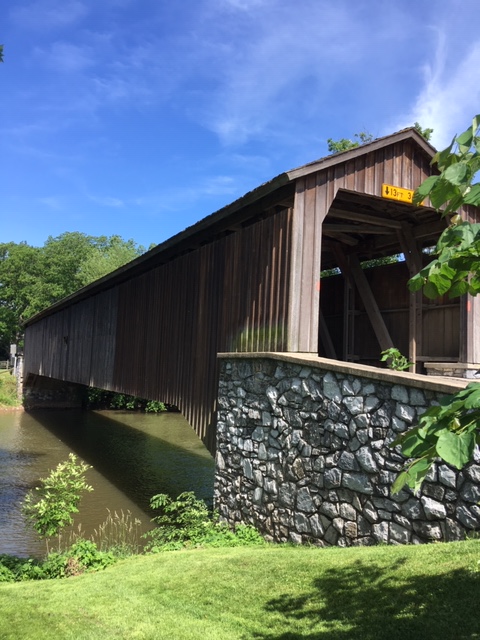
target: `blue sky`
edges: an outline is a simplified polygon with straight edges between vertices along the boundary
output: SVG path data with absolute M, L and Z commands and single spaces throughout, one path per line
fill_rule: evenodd
M 0 34 L 5 61 L 0 67 L 1 107 L 0 240 L 42 245 L 48 236 L 76 230 L 92 235 L 118 235 L 146 246 L 161 242 L 284 171 L 327 155 L 327 138 L 351 137 L 363 129 L 378 137 L 418 122 L 435 130 L 432 142 L 440 149 L 480 111 L 480 37 L 477 0 L 181 0 L 18 0 L 3 7 Z

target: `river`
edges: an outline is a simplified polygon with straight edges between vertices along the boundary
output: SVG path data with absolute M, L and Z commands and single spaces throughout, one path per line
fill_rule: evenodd
M 80 524 L 88 536 L 106 519 L 109 512 L 130 512 L 132 518 L 142 521 L 141 532 L 147 531 L 151 525 L 148 507 L 150 496 L 159 493 L 166 493 L 173 497 L 184 491 L 192 491 L 208 503 L 212 502 L 214 467 L 213 459 L 186 420 L 178 413 L 147 414 L 118 411 L 70 411 L 49 411 L 0 413 L 0 553 L 40 556 L 45 552 L 45 544 L 26 526 L 21 511 L 21 503 L 26 493 L 72 452 L 93 467 L 87 473 L 87 480 L 94 488 L 93 492 L 84 494 L 75 518 L 75 528 Z

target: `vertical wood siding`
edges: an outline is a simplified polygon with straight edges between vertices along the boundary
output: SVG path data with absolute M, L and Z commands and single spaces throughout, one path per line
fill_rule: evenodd
M 289 338 L 288 351 L 318 353 L 318 330 L 320 285 L 319 281 L 322 234 L 322 225 L 339 189 L 346 189 L 380 197 L 382 183 L 394 184 L 409 189 L 415 189 L 431 172 L 428 158 L 409 140 L 399 142 L 332 166 L 297 180 L 292 237 L 292 261 L 289 309 Z
M 107 389 L 169 403 L 178 407 L 212 452 L 215 445 L 214 421 L 217 389 L 217 353 L 224 351 L 283 351 L 287 341 L 287 308 L 290 261 L 291 208 L 279 212 L 160 265 L 153 264 L 151 269 L 116 286 L 52 314 L 26 328 L 26 371 L 63 380 Z

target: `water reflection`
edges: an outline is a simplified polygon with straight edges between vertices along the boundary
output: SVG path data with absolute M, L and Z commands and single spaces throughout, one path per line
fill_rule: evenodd
M 95 491 L 84 496 L 76 522 L 81 522 L 87 534 L 105 520 L 108 508 L 112 511 L 129 510 L 148 527 L 149 517 L 147 513 L 149 498 L 156 493 L 162 492 L 174 496 L 183 491 L 193 490 L 198 496 L 210 503 L 213 492 L 213 459 L 181 414 L 173 413 L 154 415 L 119 412 L 38 411 L 33 414 L 17 413 L 0 415 L 0 553 L 14 553 L 22 555 L 43 553 L 44 545 L 36 540 L 35 534 L 26 530 L 19 507 L 25 493 L 71 452 L 75 453 L 94 468 L 88 472 L 87 478 Z

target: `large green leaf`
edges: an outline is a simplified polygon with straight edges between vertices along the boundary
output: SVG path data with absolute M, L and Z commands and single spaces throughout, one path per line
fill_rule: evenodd
M 474 131 L 472 127 L 469 127 L 468 129 L 458 136 L 457 135 L 456 141 L 458 145 L 460 153 L 466 153 L 470 149 L 474 135 Z
M 429 279 L 430 284 L 434 285 L 436 289 L 438 295 L 442 295 L 447 292 L 450 288 L 451 284 L 451 279 L 444 274 L 438 272 L 434 272 L 430 274 Z
M 440 178 L 439 176 L 430 176 L 416 189 L 413 200 L 414 204 L 418 204 L 430 194 L 430 192 Z
M 458 193 L 457 187 L 446 180 L 439 179 L 431 191 L 429 195 L 431 203 L 434 208 L 438 209 L 444 204 L 448 201 L 455 197 Z
M 454 283 L 449 291 L 449 297 L 452 298 L 458 297 L 467 293 L 469 289 L 469 285 L 466 280 L 462 280 Z
M 471 432 L 463 432 L 458 434 L 446 429 L 440 435 L 437 442 L 436 449 L 439 456 L 446 462 L 459 469 L 463 468 L 470 461 L 475 445 L 475 435 Z
M 465 204 L 469 204 L 478 206 L 480 203 L 480 184 L 474 184 L 470 189 L 466 195 L 464 196 L 464 200 Z
M 452 154 L 452 150 L 455 143 L 455 136 L 451 143 L 448 147 L 443 150 L 436 153 L 432 159 L 431 163 L 432 165 L 437 164 L 441 171 L 449 161 L 454 154 Z
M 467 163 L 461 162 L 447 168 L 443 175 L 443 179 L 446 180 L 452 184 L 459 186 L 463 184 L 468 174 Z
M 417 274 L 411 278 L 408 282 L 408 287 L 411 292 L 415 292 L 421 289 L 424 284 L 424 278 L 421 274 Z
M 426 439 L 417 427 L 408 432 L 402 442 L 402 453 L 407 457 L 411 458 L 423 456 L 432 448 L 432 442 Z
M 476 388 L 473 388 L 464 403 L 465 408 L 468 410 L 476 408 L 480 408 L 480 384 L 476 384 Z

